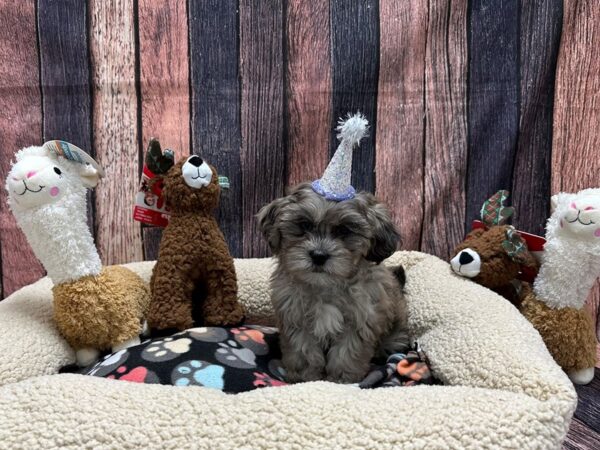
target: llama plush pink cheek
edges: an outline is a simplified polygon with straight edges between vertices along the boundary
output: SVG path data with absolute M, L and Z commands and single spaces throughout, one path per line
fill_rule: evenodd
M 56 187 L 52 187 L 49 192 L 52 197 L 56 197 L 59 193 L 60 192 L 59 188 L 55 186 Z
M 595 230 L 594 235 L 596 237 L 600 238 L 600 228 L 599 228 Z

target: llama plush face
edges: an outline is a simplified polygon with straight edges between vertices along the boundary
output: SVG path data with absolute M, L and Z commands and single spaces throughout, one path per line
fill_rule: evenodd
M 98 180 L 98 175 L 95 169 L 90 166 L 70 162 L 51 153 L 43 147 L 31 147 L 18 151 L 15 161 L 6 179 L 6 187 L 11 207 L 24 210 L 58 202 L 68 192 L 72 190 L 71 186 L 83 185 L 85 187 L 94 187 Z
M 552 197 L 552 202 L 553 216 L 558 222 L 557 233 L 562 235 L 574 237 L 581 240 L 586 240 L 600 243 L 600 189 L 588 189 L 575 194 L 560 193 Z

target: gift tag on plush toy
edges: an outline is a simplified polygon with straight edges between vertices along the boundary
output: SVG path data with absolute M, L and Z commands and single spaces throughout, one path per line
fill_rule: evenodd
M 59 140 L 52 140 L 43 144 L 43 147 L 56 155 L 79 164 L 84 164 L 91 165 L 96 171 L 101 178 L 104 177 L 105 173 L 101 166 L 88 154 L 85 151 L 74 145 L 65 141 Z
M 162 192 L 163 184 L 159 176 L 164 174 L 174 165 L 174 151 L 167 149 L 163 152 L 157 139 L 152 138 L 149 143 L 148 149 L 146 153 L 139 189 L 136 195 L 134 205 L 134 220 L 151 226 L 166 227 L 168 224 L 170 215 Z

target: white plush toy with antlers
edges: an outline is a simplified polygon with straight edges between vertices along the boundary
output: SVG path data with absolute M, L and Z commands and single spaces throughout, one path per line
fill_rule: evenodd
M 54 284 L 54 317 L 59 331 L 76 352 L 77 363 L 82 367 L 95 361 L 102 350 L 115 350 L 138 343 L 141 324 L 150 299 L 148 287 L 141 278 L 126 268 L 118 266 L 103 267 L 87 224 L 86 203 L 86 189 L 95 187 L 103 173 L 99 165 L 81 149 L 63 141 L 50 141 L 39 147 L 30 147 L 20 150 L 6 180 L 9 205 L 19 225 L 24 232 L 35 254 L 41 261 Z

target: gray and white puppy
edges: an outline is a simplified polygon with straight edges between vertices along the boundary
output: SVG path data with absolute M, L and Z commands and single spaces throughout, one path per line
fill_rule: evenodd
M 271 280 L 272 299 L 280 330 L 282 357 L 288 381 L 295 382 L 325 379 L 345 383 L 358 382 L 367 374 L 371 358 L 382 349 L 388 352 L 403 351 L 408 347 L 407 320 L 407 308 L 402 292 L 404 273 L 402 266 L 392 270 L 378 264 L 395 251 L 399 237 L 385 207 L 369 193 L 359 192 L 353 199 L 337 202 L 328 200 L 314 192 L 309 183 L 295 187 L 287 196 L 277 199 L 261 209 L 258 215 L 259 226 L 278 262 Z

